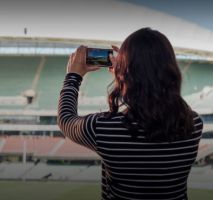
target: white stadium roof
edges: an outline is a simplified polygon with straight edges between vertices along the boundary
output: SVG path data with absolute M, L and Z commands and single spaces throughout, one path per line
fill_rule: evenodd
M 158 30 L 164 33 L 170 40 L 175 47 L 185 48 L 209 51 L 213 51 L 213 32 L 198 25 L 193 23 L 171 15 L 145 7 L 122 1 L 116 0 L 88 0 L 68 1 L 64 0 L 58 1 L 26 1 L 22 0 L 13 2 L 9 0 L 1 4 L 0 9 L 0 37 L 6 36 L 13 37 L 21 37 L 25 36 L 30 37 L 66 38 L 79 39 L 88 39 L 105 40 L 122 41 L 132 32 L 142 27 L 150 27 Z M 27 35 L 24 35 L 24 28 L 26 27 L 28 31 Z

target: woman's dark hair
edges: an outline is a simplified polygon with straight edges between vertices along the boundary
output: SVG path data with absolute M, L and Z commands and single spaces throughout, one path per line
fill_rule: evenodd
M 150 140 L 163 141 L 167 140 L 172 141 L 179 138 L 187 138 L 193 130 L 193 123 L 192 110 L 183 99 L 181 96 L 181 84 L 182 80 L 181 73 L 178 66 L 173 48 L 166 36 L 158 31 L 147 28 L 143 28 L 129 35 L 123 43 L 118 53 L 116 65 L 114 70 L 115 76 L 114 85 L 112 90 L 109 95 L 108 99 L 111 115 L 118 113 L 119 107 L 123 104 L 127 104 L 127 111 L 124 122 L 130 131 L 131 129 L 133 138 L 139 134 L 138 130 L 141 128 L 146 132 L 146 138 Z

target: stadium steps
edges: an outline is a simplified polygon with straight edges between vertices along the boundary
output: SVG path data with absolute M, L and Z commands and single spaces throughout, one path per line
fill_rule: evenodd
M 34 163 L 16 163 L 2 162 L 4 163 L 0 163 L 0 179 L 17 180 L 15 179 L 24 180 L 42 180 L 45 176 L 50 175 L 47 180 L 74 181 L 100 181 L 101 177 L 101 167 L 98 165 L 69 165 L 65 166 L 61 165 L 49 165 L 45 163 L 41 162 L 36 164 Z
M 212 155 L 213 149 L 213 143 L 212 139 L 201 139 L 199 146 L 199 149 L 198 154 L 196 160 L 197 162 L 206 158 L 207 156 Z
M 13 154 L 23 154 L 23 146 L 24 138 L 19 136 L 10 136 L 5 138 L 6 141 L 2 150 L 2 153 Z
M 87 159 L 85 160 L 94 159 L 99 159 L 98 155 L 89 149 L 85 147 L 79 145 L 71 141 L 70 139 L 66 138 L 63 140 L 65 141 L 63 145 L 60 146 L 55 153 L 55 155 L 53 156 L 57 157 L 73 159 Z
M 4 170 L 0 170 L 0 179 L 21 179 L 23 178 L 23 174 L 25 174 L 25 172 L 31 168 L 34 164 L 30 163 L 25 164 L 21 163 L 1 163 L 0 168 Z
M 3 138 L 1 138 L 0 141 L 0 151 L 1 153 L 3 149 L 6 142 L 7 141 Z
M 64 181 L 62 180 L 73 181 L 99 181 L 100 179 L 100 166 L 85 166 L 81 165 L 71 166 L 64 166 L 52 165 L 48 165 L 44 163 L 40 163 L 29 172 L 31 173 L 26 174 L 25 179 L 34 180 L 40 180 L 44 178 L 47 175 L 51 174 L 52 175 L 47 178 L 50 180 L 57 180 Z
M 36 72 L 37 66 L 38 66 L 40 61 L 40 57 L 30 56 L 26 57 L 18 56 L 4 56 L 6 57 L 1 57 L 0 62 L 1 73 L 0 74 L 0 96 L 15 96 L 19 95 L 24 91 L 30 88 L 31 88 L 32 82 L 33 79 Z
M 39 81 L 40 77 L 40 73 L 41 74 L 45 64 L 46 60 L 46 59 L 43 55 L 40 60 L 40 62 L 37 68 L 34 79 L 33 78 L 32 87 L 30 87 L 34 90 L 38 89 L 37 88 L 37 85 Z
M 73 142 L 69 139 L 68 138 L 64 139 L 60 137 L 52 137 L 46 136 L 48 137 L 40 136 L 11 136 L 7 137 L 0 137 L 1 138 L 2 138 L 0 141 L 5 140 L 1 153 L 8 154 L 23 155 L 24 143 L 26 144 L 26 153 L 32 155 L 37 158 L 42 157 L 50 158 L 71 159 L 77 159 L 94 160 L 100 159 L 97 154 L 90 150 Z
M 60 147 L 64 145 L 65 141 L 66 140 L 62 139 L 60 141 L 59 140 L 57 144 L 56 142 L 56 144 L 53 148 L 49 153 L 49 156 L 54 156 L 56 152 Z
M 207 189 L 212 190 L 213 188 L 213 178 L 212 180 L 213 174 L 213 166 L 209 165 L 201 167 L 192 167 L 191 171 L 189 175 L 188 181 L 188 185 L 190 188 Z

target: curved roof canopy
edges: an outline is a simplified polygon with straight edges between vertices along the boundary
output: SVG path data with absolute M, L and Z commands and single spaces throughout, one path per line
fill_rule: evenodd
M 0 36 L 23 37 L 23 36 L 32 37 L 69 38 L 105 40 L 122 41 L 132 32 L 143 27 L 150 27 L 158 30 L 164 33 L 170 40 L 175 47 L 200 50 L 213 51 L 213 32 L 193 23 L 171 15 L 145 7 L 122 1 L 116 0 L 83 0 L 73 1 L 63 0 L 59 1 L 53 0 L 35 1 L 25 0 L 15 1 L 9 0 L 1 4 L 0 9 L 0 21 L 1 27 L 0 32 Z

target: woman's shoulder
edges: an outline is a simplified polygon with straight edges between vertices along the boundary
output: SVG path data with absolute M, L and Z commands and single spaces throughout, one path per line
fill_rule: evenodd
M 120 112 L 116 113 L 106 112 L 100 112 L 98 115 L 97 120 L 100 121 L 115 121 L 122 120 L 124 117 L 124 113 Z
M 201 115 L 196 112 L 197 111 L 192 110 L 192 113 L 194 125 L 196 128 L 196 129 L 200 128 L 198 129 L 203 129 L 203 121 Z
M 199 114 L 194 110 L 192 110 L 192 115 L 194 120 L 198 120 L 202 121 L 201 115 Z

